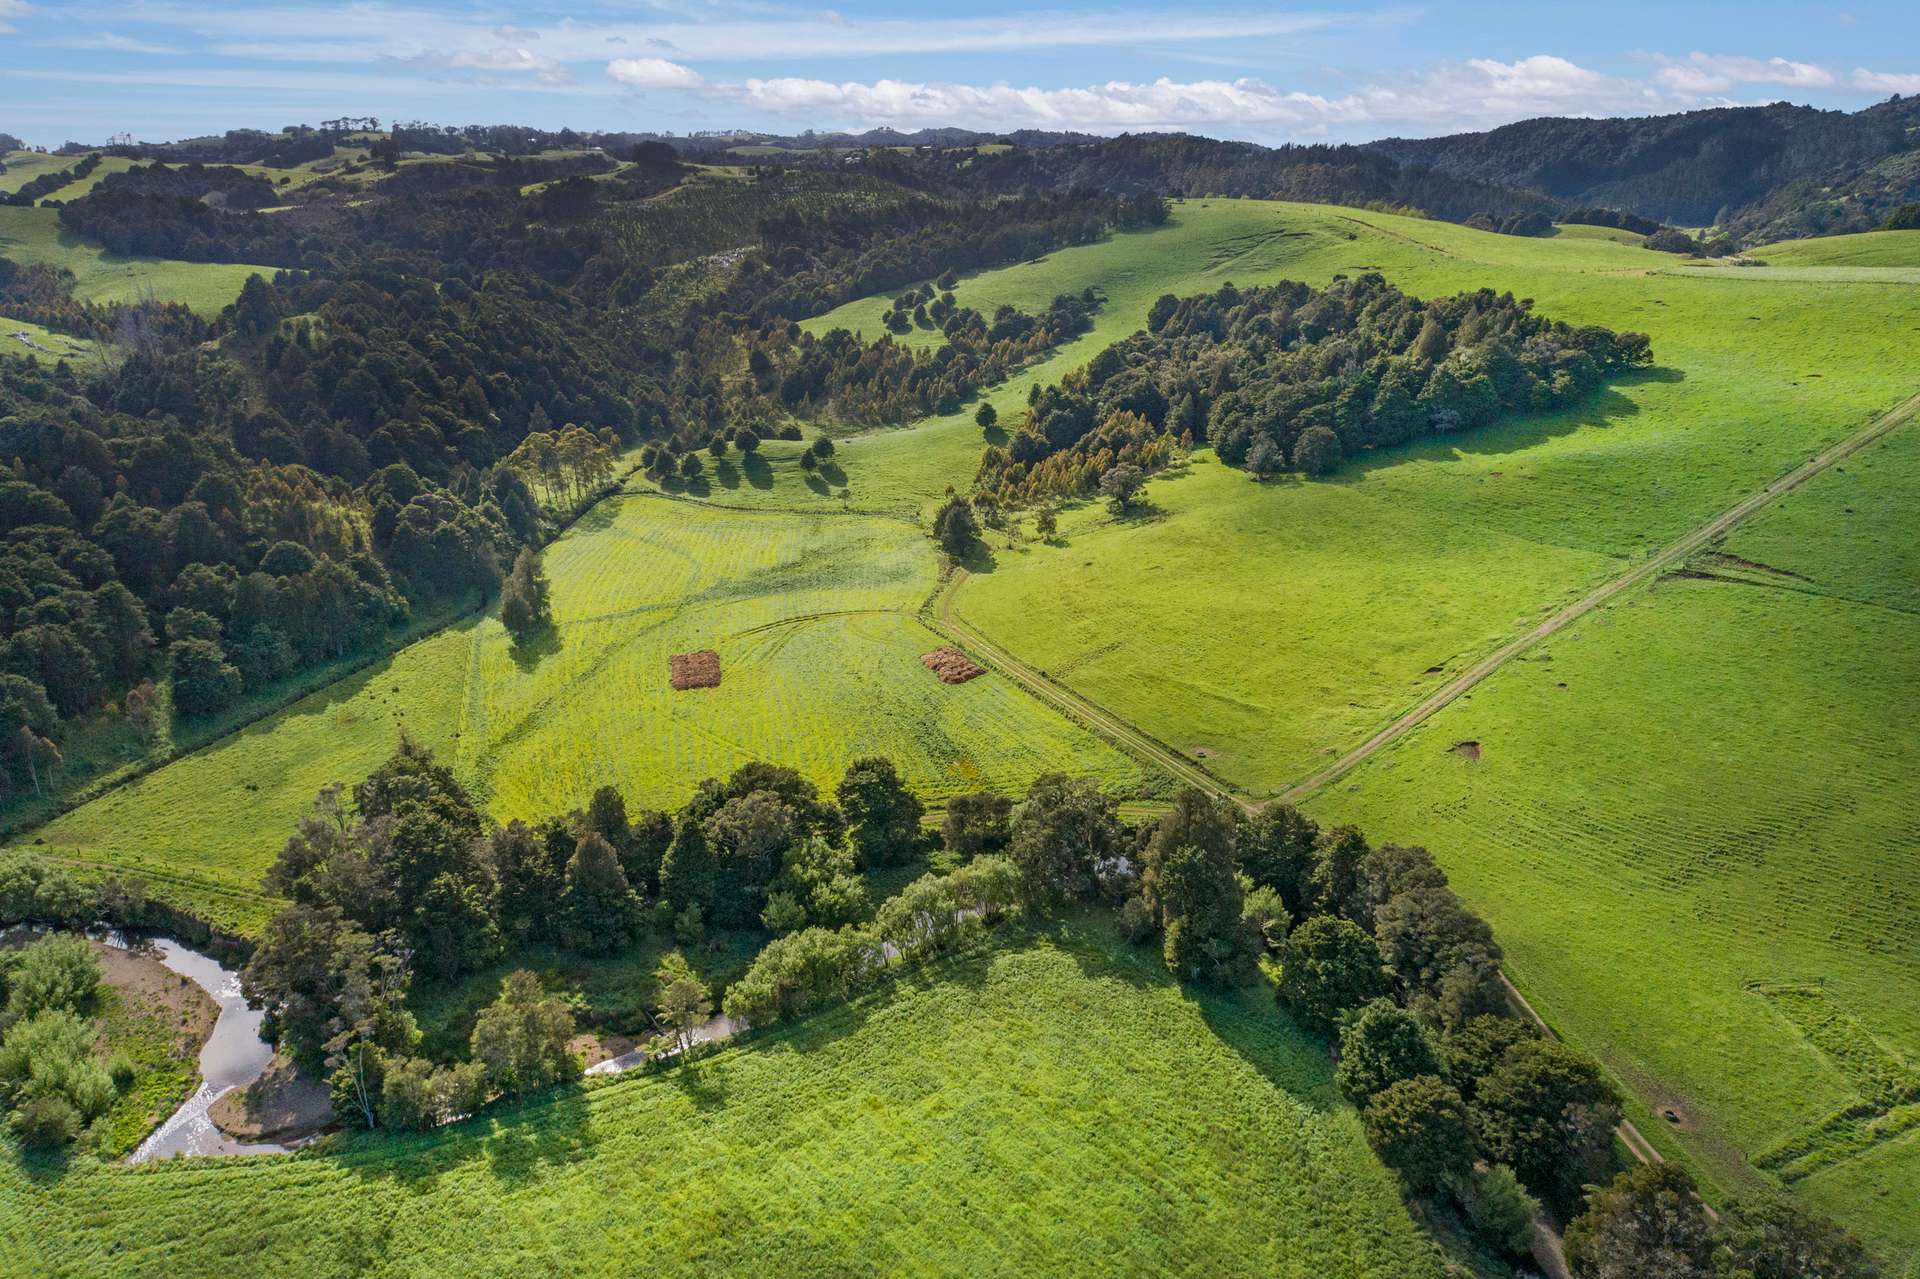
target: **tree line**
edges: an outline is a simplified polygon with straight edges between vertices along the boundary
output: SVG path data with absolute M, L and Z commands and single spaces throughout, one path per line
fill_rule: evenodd
M 1242 291 L 1228 283 L 1215 293 L 1182 299 L 1165 294 L 1151 306 L 1145 329 L 1105 350 L 1057 384 L 1033 388 L 1025 419 L 1008 442 L 984 452 L 975 487 L 1007 505 L 1092 493 L 1108 470 L 1123 462 L 1150 470 L 1178 454 L 1155 442 L 1208 443 L 1223 461 L 1263 479 L 1285 468 L 1320 476 L 1371 450 L 1481 426 L 1503 415 L 1548 412 L 1588 396 L 1608 378 L 1652 362 L 1646 335 L 1552 321 L 1533 312 L 1531 301 L 1485 290 L 1422 302 L 1370 273 L 1318 289 L 1292 282 Z

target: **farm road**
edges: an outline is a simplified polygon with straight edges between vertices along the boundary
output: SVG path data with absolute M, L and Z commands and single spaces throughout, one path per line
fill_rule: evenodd
M 1292 785 L 1267 802 L 1296 803 L 1317 792 L 1460 697 L 1510 661 L 1620 595 L 1647 582 L 1727 534 L 1749 516 L 1881 438 L 1920 411 L 1919 393 L 1879 416 L 1866 427 L 1836 443 L 1624 573 L 1605 582 L 1470 666 L 1330 765 Z M 953 600 L 969 575 L 959 567 L 933 601 L 931 624 L 982 656 L 1030 692 L 1118 744 L 1153 761 L 1182 782 L 1233 801 L 1249 812 L 1262 806 L 1111 711 L 1057 683 L 1013 656 L 953 612 Z

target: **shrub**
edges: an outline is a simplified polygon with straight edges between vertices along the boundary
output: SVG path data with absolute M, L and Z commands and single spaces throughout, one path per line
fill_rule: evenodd
M 13 1024 L 48 1010 L 78 1012 L 89 1006 L 102 976 L 102 967 L 85 938 L 70 934 L 47 936 L 18 954 L 13 960 L 7 980 L 7 1001 L 3 1023 Z
M 31 1149 L 48 1150 L 70 1143 L 78 1134 L 83 1123 L 78 1111 L 65 1099 L 57 1095 L 43 1095 L 32 1099 L 14 1111 L 10 1118 L 10 1127 L 25 1146 Z
M 1119 922 L 1123 934 L 1131 944 L 1143 944 L 1155 934 L 1157 927 L 1157 919 L 1154 911 L 1141 896 L 1133 896 L 1124 901 L 1119 914 Z
M 1295 468 L 1310 476 L 1320 477 L 1329 474 L 1338 468 L 1342 459 L 1342 451 L 1339 438 L 1332 429 L 1324 426 L 1313 426 L 1304 431 L 1294 445 L 1293 461 Z

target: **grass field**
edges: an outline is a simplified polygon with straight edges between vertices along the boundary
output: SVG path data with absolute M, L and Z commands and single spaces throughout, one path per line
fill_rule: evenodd
M 888 754 L 928 799 L 989 787 L 1013 791 L 1049 769 L 1093 773 L 1122 793 L 1140 789 L 1138 766 L 994 674 L 957 686 L 942 685 L 917 660 L 941 641 L 914 618 L 935 583 L 935 554 L 923 534 L 896 520 L 725 511 L 635 494 L 602 503 L 548 551 L 556 631 L 529 651 L 514 645 L 495 618 L 470 618 L 315 693 L 285 711 L 94 800 L 42 829 L 45 851 L 88 867 L 137 872 L 159 890 L 229 926 L 250 930 L 274 907 L 255 891 L 260 874 L 324 783 L 359 780 L 390 752 L 401 728 L 438 750 L 497 817 L 542 817 L 582 804 L 600 784 L 619 785 L 632 805 L 678 807 L 701 777 L 724 774 L 751 758 L 778 760 L 829 786 L 856 756 Z M 721 653 L 724 680 L 718 689 L 672 692 L 667 680 L 668 656 L 710 647 Z
M 65 359 L 82 360 L 93 354 L 97 347 L 93 341 L 56 332 L 35 324 L 5 316 L 0 316 L 0 358 L 11 356 L 22 358 L 32 357 L 44 363 Z M 25 334 L 27 342 L 20 341 L 19 334 Z
M 1752 250 L 1750 255 L 1767 263 L 1769 267 L 1816 266 L 1854 266 L 1900 268 L 1920 267 L 1920 231 L 1880 231 L 1777 243 Z
M 233 301 L 250 274 L 272 275 L 274 268 L 231 264 L 199 263 L 113 256 L 59 228 L 57 209 L 0 207 L 0 255 L 25 265 L 44 264 L 72 270 L 76 276 L 74 295 L 81 300 L 103 303 L 136 301 L 148 289 L 158 301 L 182 303 L 203 314 L 213 314 Z
M 1150 487 L 1156 514 L 1117 523 L 1092 506 L 1067 513 L 1060 545 L 996 545 L 994 570 L 971 577 L 955 597 L 959 613 L 1027 661 L 1255 794 L 1271 793 L 1362 738 L 1510 634 L 1710 517 L 1913 392 L 1920 297 L 1901 258 L 1809 247 L 1769 268 L 1685 267 L 1598 233 L 1529 241 L 1374 214 L 1214 201 L 1180 206 L 1163 265 L 1173 291 L 1376 268 L 1419 295 L 1488 286 L 1532 297 L 1546 315 L 1650 332 L 1658 366 L 1571 412 L 1365 459 L 1329 482 L 1256 485 L 1207 459 Z M 1915 1003 L 1914 734 L 1889 708 L 1916 702 L 1913 432 L 1904 432 L 1742 527 L 1722 553 L 1800 573 L 1809 583 L 1715 559 L 1706 570 L 1764 585 L 1672 579 L 1631 607 L 1611 609 L 1466 698 L 1317 805 L 1322 816 L 1357 820 L 1378 837 L 1429 842 L 1511 947 L 1516 980 L 1571 1037 L 1605 1057 L 1636 1093 L 1642 1126 L 1721 1185 L 1857 1097 L 1857 1087 L 1744 981 L 1827 978 L 1844 1012 L 1893 1053 L 1920 1058 Z M 1867 1150 L 1827 1165 L 1778 1151 L 1775 1170 L 1895 1257 L 1914 1249 L 1912 1139 L 1899 1136 L 1904 1111 L 1879 1124 Z M 985 310 L 1091 284 L 1109 291 L 1100 343 L 1136 324 L 1155 269 L 1151 237 L 1125 237 L 961 282 L 960 299 Z M 1213 218 L 1222 250 L 1181 257 Z M 1855 1138 L 1834 1130 L 1811 1139 L 1836 1155 Z M 1469 739 L 1486 753 L 1476 766 L 1448 750 Z M 1673 1104 L 1682 1127 L 1651 1117 Z
M 1658 365 L 1568 412 L 1366 457 L 1328 482 L 1255 485 L 1208 464 L 1148 489 L 1162 518 L 1117 524 L 1091 509 L 1068 517 L 1063 546 L 1028 542 L 967 582 L 955 600 L 961 614 L 1029 661 L 1177 748 L 1205 747 L 1208 767 L 1254 794 L 1273 793 L 1351 745 L 1518 628 L 1733 502 L 1913 389 L 1901 352 L 1920 325 L 1920 290 L 1755 280 L 1755 270 L 1679 280 L 1650 275 L 1646 251 L 1605 238 L 1525 239 L 1340 209 L 1214 201 L 1181 205 L 1168 267 L 1185 290 L 1378 268 L 1411 292 L 1429 295 L 1489 285 L 1534 297 L 1546 315 L 1650 331 Z M 1129 280 L 1153 269 L 1152 237 L 1127 236 L 962 282 L 959 296 L 983 307 L 1060 292 L 1081 278 L 1109 291 L 1100 342 L 1132 328 L 1157 286 Z M 1176 254 L 1211 224 L 1222 242 L 1214 253 Z
M 1911 424 L 1761 513 L 1714 549 L 1627 604 L 1596 614 L 1503 671 L 1312 803 L 1321 818 L 1358 821 L 1379 838 L 1427 842 L 1507 946 L 1513 976 L 1562 1031 L 1600 1054 L 1637 1092 L 1642 1130 L 1728 1189 L 1753 1182 L 1757 1163 L 1875 1242 L 1898 1274 L 1920 1261 L 1920 1141 L 1920 1001 L 1920 865 L 1913 852 L 1920 821 L 1920 745 L 1902 708 L 1920 704 L 1920 547 L 1911 535 L 1914 494 L 1920 491 L 1920 433 Z M 1471 739 L 1482 752 L 1471 764 L 1449 748 Z M 1859 1105 L 1866 1117 L 1831 1126 L 1829 1116 Z
M 668 1075 L 629 1078 L 418 1138 L 356 1141 L 302 1156 L 117 1169 L 80 1162 L 65 1170 L 26 1168 L 0 1148 L 0 1271 L 21 1277 L 280 1273 L 307 1276 L 464 1274 L 1137 1275 L 1426 1278 L 1439 1268 L 1332 1086 L 1325 1051 L 1291 1031 L 1264 988 L 1201 997 L 1173 986 L 1154 953 L 1126 950 L 1104 925 L 1084 924 L 979 949 L 906 978 L 895 988 Z

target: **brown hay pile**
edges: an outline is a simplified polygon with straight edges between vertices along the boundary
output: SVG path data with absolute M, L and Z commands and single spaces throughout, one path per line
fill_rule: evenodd
M 984 674 L 985 670 L 959 650 L 949 646 L 942 646 L 920 657 L 922 664 L 935 673 L 942 682 L 950 684 L 960 684 Z
M 721 670 L 718 654 L 712 650 L 702 650 L 697 652 L 671 655 L 670 660 L 670 671 L 672 687 L 679 691 L 697 688 L 718 687 L 721 682 Z

